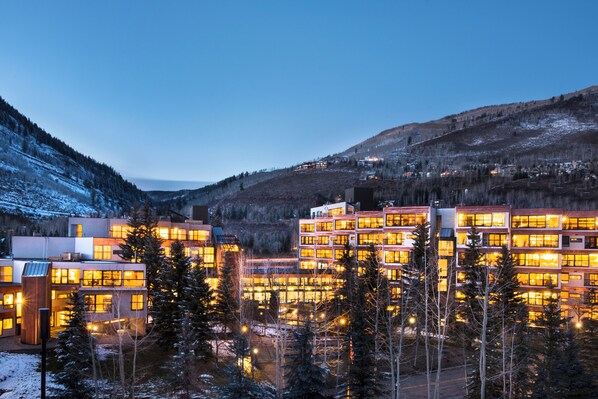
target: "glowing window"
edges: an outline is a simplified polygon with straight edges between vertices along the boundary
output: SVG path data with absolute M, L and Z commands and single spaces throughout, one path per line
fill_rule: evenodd
M 80 269 L 64 269 L 58 268 L 60 269 L 52 269 L 52 284 L 79 284 L 80 276 Z
M 301 224 L 300 225 L 300 231 L 303 232 L 314 232 L 314 224 L 312 223 L 303 223 Z
M 112 247 L 109 245 L 95 245 L 94 248 L 94 259 L 101 260 L 110 260 L 112 256 Z
M 335 223 L 335 229 L 338 230 L 354 230 L 355 228 L 355 220 L 336 220 Z
M 112 311 L 112 294 L 98 294 L 96 295 L 85 295 L 84 299 L 85 299 L 86 310 L 89 312 L 100 313 L 104 313 Z
M 303 257 L 313 257 L 314 255 L 314 251 L 313 249 L 303 248 L 300 251 L 300 256 Z
M 131 297 L 131 309 L 132 311 L 136 311 L 143 310 L 144 308 L 144 298 L 143 294 L 132 294 Z
M 383 218 L 381 217 L 359 217 L 358 220 L 358 228 L 379 228 L 383 226 Z
M 439 240 L 438 243 L 438 255 L 441 256 L 454 256 L 454 245 L 453 241 L 449 240 Z
M 347 235 L 338 235 L 332 239 L 335 245 L 344 245 L 348 244 L 349 240 L 349 236 Z
M 144 276 L 144 272 L 142 271 L 132 271 L 128 270 L 130 271 L 124 271 L 124 286 L 127 287 L 143 287 L 145 281 Z
M 2 328 L 3 330 L 12 329 L 13 327 L 13 318 L 4 318 L 2 321 Z
M 409 256 L 410 252 L 408 251 L 386 251 L 385 254 L 385 263 L 396 263 L 407 264 L 409 261 Z
M 13 270 L 12 266 L 0 266 L 0 282 L 6 282 L 11 283 L 13 278 Z

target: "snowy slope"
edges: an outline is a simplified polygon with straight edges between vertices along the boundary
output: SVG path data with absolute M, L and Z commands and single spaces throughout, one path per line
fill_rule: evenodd
M 73 215 L 84 216 L 94 214 L 102 215 L 116 213 L 120 210 L 129 208 L 133 203 L 142 201 L 144 194 L 109 167 L 80 154 L 62 142 L 52 137 L 0 99 L 0 212 L 31 217 L 42 217 L 64 215 Z

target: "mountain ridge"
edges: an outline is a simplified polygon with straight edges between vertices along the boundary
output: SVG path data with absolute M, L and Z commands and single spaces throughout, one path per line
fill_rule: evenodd
M 13 107 L 0 96 L 0 135 L 2 150 L 0 157 L 0 211 L 9 214 L 26 216 L 32 218 L 75 215 L 81 216 L 118 214 L 128 209 L 135 203 L 144 201 L 146 197 L 136 186 L 126 180 L 111 167 L 78 152 L 62 141 L 52 136 Z

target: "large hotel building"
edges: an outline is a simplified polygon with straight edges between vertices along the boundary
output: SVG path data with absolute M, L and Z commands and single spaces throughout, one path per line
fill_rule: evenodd
M 590 314 L 589 302 L 597 302 L 592 289 L 598 287 L 598 211 L 573 211 L 550 208 L 519 209 L 508 206 L 458 206 L 454 208 L 442 208 L 425 206 L 409 207 L 390 207 L 375 211 L 360 211 L 350 204 L 345 202 L 312 208 L 310 218 L 299 221 L 299 262 L 302 269 L 326 271 L 333 269 L 348 243 L 358 260 L 365 260 L 372 245 L 376 246 L 382 266 L 386 269 L 391 284 L 398 295 L 402 267 L 409 262 L 413 243 L 412 233 L 416 225 L 427 221 L 430 225 L 430 235 L 438 253 L 440 290 L 446 290 L 448 270 L 455 270 L 455 295 L 459 298 L 459 286 L 464 282 L 465 276 L 460 266 L 467 246 L 469 232 L 475 227 L 481 239 L 484 262 L 489 265 L 495 262 L 502 246 L 507 246 L 513 254 L 523 297 L 529 306 L 530 321 L 537 318 L 550 295 L 557 296 L 563 309 L 576 321 L 584 317 L 598 317 Z

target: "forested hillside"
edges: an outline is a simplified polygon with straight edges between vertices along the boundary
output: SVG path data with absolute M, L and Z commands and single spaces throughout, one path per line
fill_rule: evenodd
M 2 148 L 0 155 L 0 211 L 8 215 L 21 215 L 34 218 L 64 215 L 99 215 L 118 214 L 124 209 L 129 209 L 134 203 L 143 201 L 145 194 L 123 178 L 112 168 L 78 152 L 60 140 L 52 136 L 19 112 L 4 100 L 0 98 L 0 144 Z
M 172 193 L 150 193 L 163 207 L 188 212 L 190 205 L 209 205 L 214 222 L 224 224 L 230 232 L 239 234 L 245 246 L 258 254 L 289 251 L 296 243 L 297 218 L 306 217 L 310 206 L 343 200 L 344 189 L 354 186 L 374 187 L 376 199 L 381 203 L 399 205 L 426 205 L 438 200 L 444 207 L 459 204 L 507 204 L 517 207 L 562 207 L 568 209 L 597 209 L 598 203 L 598 87 L 594 86 L 577 92 L 559 95 L 545 100 L 484 107 L 424 123 L 413 123 L 386 130 L 340 153 L 323 158 L 321 163 L 309 162 L 286 169 L 234 176 L 214 185 L 195 190 Z

